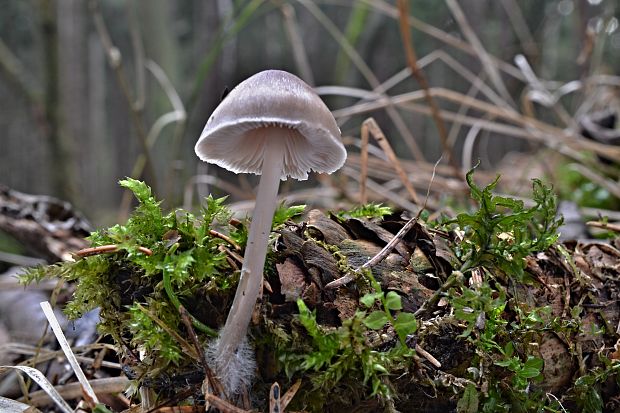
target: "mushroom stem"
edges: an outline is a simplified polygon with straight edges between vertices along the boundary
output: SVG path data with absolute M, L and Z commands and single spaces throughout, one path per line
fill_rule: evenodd
M 256 301 L 262 287 L 263 271 L 274 213 L 277 205 L 277 195 L 283 167 L 287 135 L 291 131 L 281 128 L 265 128 L 265 145 L 261 176 L 244 256 L 240 279 L 232 306 L 217 343 L 216 360 L 221 374 L 234 374 L 229 368 L 239 346 L 243 341 L 249 325 Z

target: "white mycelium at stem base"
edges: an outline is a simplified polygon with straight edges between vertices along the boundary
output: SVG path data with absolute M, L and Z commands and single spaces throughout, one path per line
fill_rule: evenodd
M 263 271 L 274 213 L 277 206 L 277 195 L 282 172 L 286 144 L 285 140 L 289 139 L 290 129 L 277 128 L 264 128 L 266 145 L 261 176 L 244 256 L 240 279 L 232 306 L 225 325 L 220 332 L 220 336 L 210 354 L 216 364 L 216 371 L 234 373 L 234 369 L 242 368 L 248 370 L 248 365 L 241 366 L 238 364 L 248 364 L 238 352 L 240 345 L 247 345 L 245 337 L 257 298 L 262 288 L 263 278 Z M 245 379 L 235 379 L 231 377 L 232 383 L 223 383 L 228 390 L 234 392 L 240 383 L 233 383 L 237 381 L 245 382 Z M 241 374 L 253 375 L 253 371 L 247 371 Z

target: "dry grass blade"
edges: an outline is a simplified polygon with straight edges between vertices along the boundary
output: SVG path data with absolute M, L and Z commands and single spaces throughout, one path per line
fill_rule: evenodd
M 124 376 L 117 377 L 112 377 L 90 380 L 90 384 L 95 392 L 101 394 L 110 394 L 121 393 L 128 387 L 130 383 L 129 379 Z M 81 384 L 76 382 L 72 382 L 61 386 L 57 386 L 56 389 L 63 398 L 68 400 L 80 398 L 83 394 Z M 45 391 L 40 390 L 29 394 L 28 403 L 33 406 L 40 407 L 44 407 L 48 406 L 53 402 Z
M 368 132 L 372 135 L 388 158 L 389 161 L 398 175 L 404 187 L 405 187 L 414 203 L 419 206 L 420 202 L 415 191 L 408 178 L 401 164 L 399 159 L 396 155 L 385 135 L 378 125 L 372 117 L 365 120 L 362 124 L 362 150 L 361 154 L 362 168 L 362 179 L 364 180 L 363 185 L 365 185 L 365 174 L 367 174 L 367 166 L 363 166 L 368 160 L 368 152 L 367 148 L 368 142 Z M 365 193 L 365 189 L 362 185 L 362 188 Z
M 269 401 L 269 413 L 282 413 L 281 406 L 281 400 L 280 387 L 278 383 L 274 382 L 270 388 Z
M 408 24 L 433 38 L 438 40 L 445 44 L 467 53 L 473 56 L 477 56 L 477 51 L 468 43 L 453 35 L 447 33 L 430 24 L 424 22 L 412 16 L 408 16 Z M 380 12 L 395 19 L 399 19 L 399 12 L 397 8 L 383 0 L 359 0 Z M 519 80 L 523 80 L 521 73 L 513 66 L 493 56 L 489 55 L 489 57 L 494 64 L 505 73 Z
M 34 407 L 27 405 L 23 403 L 6 398 L 0 396 L 0 411 L 4 413 L 36 413 L 41 412 Z
M 201 357 L 198 353 L 196 349 L 175 330 L 174 330 L 165 323 L 154 314 L 143 306 L 139 304 L 137 304 L 138 309 L 146 315 L 161 328 L 173 337 L 178 344 L 183 348 L 184 352 L 195 360 L 200 361 Z
M 292 400 L 294 396 L 295 396 L 301 385 L 301 380 L 297 380 L 282 397 L 281 399 L 281 403 L 282 411 L 285 411 L 288 406 L 288 405 Z
M 515 63 L 523 73 L 531 90 L 526 93 L 523 97 L 525 101 L 524 104 L 528 104 L 530 101 L 534 101 L 546 107 L 550 107 L 562 122 L 566 125 L 575 128 L 576 126 L 574 121 L 564 107 L 558 104 L 558 100 L 544 85 L 542 81 L 538 78 L 529 64 L 525 56 L 518 54 L 514 59 Z M 528 116 L 534 117 L 534 111 L 530 107 L 527 111 Z
M 387 200 L 397 206 L 405 210 L 414 211 L 418 209 L 418 206 L 393 191 L 387 189 L 382 185 L 372 180 L 367 178 L 366 183 L 367 189 L 379 195 L 383 200 Z M 359 181 L 360 177 L 358 171 L 346 166 L 341 169 L 342 173 L 356 181 Z M 356 199 L 357 197 L 351 195 L 351 199 Z
M 523 49 L 530 58 L 538 57 L 540 53 L 535 40 L 528 26 L 524 15 L 517 1 L 518 0 L 501 0 L 500 3 L 505 10 L 516 35 Z
M 497 106 L 445 88 L 435 87 L 428 90 L 433 97 L 440 97 L 452 102 L 461 104 L 518 125 L 519 127 L 482 121 L 478 118 L 470 118 L 447 111 L 440 111 L 443 117 L 452 120 L 460 120 L 471 125 L 480 124 L 484 129 L 486 125 L 492 125 L 494 131 L 509 131 L 509 135 L 543 143 L 550 148 L 563 152 L 565 148 L 576 150 L 587 150 L 620 162 L 620 148 L 586 139 L 569 131 L 523 115 L 511 109 L 501 108 Z M 422 113 L 431 114 L 431 110 L 427 107 L 413 104 L 410 102 L 424 99 L 424 93 L 420 90 L 386 98 L 382 98 L 369 102 L 357 104 L 347 108 L 333 111 L 336 118 L 369 112 L 383 107 L 388 103 L 398 105 L 404 109 L 411 110 Z
M 355 66 L 377 93 L 384 95 L 385 91 L 379 81 L 370 68 L 332 21 L 326 16 L 314 2 L 307 0 L 297 0 L 318 20 L 335 40 L 352 61 Z M 424 160 L 425 158 L 414 137 L 399 113 L 389 102 L 385 107 L 386 112 L 403 138 L 404 142 L 409 148 L 415 159 L 420 160 Z
M 284 19 L 284 25 L 287 32 L 293 53 L 293 57 L 301 78 L 308 84 L 311 86 L 315 86 L 314 77 L 304 43 L 298 29 L 298 25 L 294 8 L 289 4 L 283 4 L 280 9 Z
M 50 397 L 61 411 L 65 413 L 73 413 L 73 410 L 56 390 L 52 384 L 47 379 L 43 373 L 35 368 L 23 366 L 0 366 L 0 373 L 1 373 L 8 369 L 13 369 L 21 371 L 25 373 L 41 387 Z
M 575 163 L 571 165 L 571 169 L 575 170 L 588 179 L 594 183 L 604 188 L 616 197 L 620 199 L 620 185 L 616 182 L 612 180 L 600 175 L 594 171 L 588 168 L 584 165 Z
M 596 221 L 589 221 L 585 223 L 588 226 L 601 229 L 612 231 L 620 233 L 620 224 L 615 223 L 611 223 Z
M 101 12 L 98 0 L 90 0 L 89 4 L 90 10 L 93 16 L 94 24 L 106 54 L 108 61 L 116 76 L 118 84 L 129 106 L 131 118 L 137 134 L 138 139 L 145 161 L 145 166 L 149 179 L 149 183 L 154 192 L 157 193 L 156 186 L 156 175 L 147 141 L 147 135 L 144 124 L 143 112 L 134 105 L 135 101 L 130 90 L 129 81 L 124 71 L 122 63 L 120 51 L 114 44 L 107 28 Z
M 493 60 L 485 49 L 467 20 L 463 11 L 456 0 L 446 0 L 446 3 L 455 19 L 458 23 L 464 36 L 469 42 L 475 51 L 482 64 L 482 69 L 487 72 L 493 84 L 505 101 L 510 102 L 514 107 L 514 103 L 509 93 Z
M 446 128 L 438 107 L 434 100 L 429 93 L 429 85 L 427 80 L 417 63 L 417 56 L 411 38 L 410 28 L 408 22 L 409 13 L 407 0 L 398 0 L 399 18 L 401 36 L 404 46 L 408 65 L 414 78 L 417 80 L 424 92 L 424 96 L 431 110 L 432 116 L 437 128 L 441 145 L 444 151 L 448 156 L 449 163 L 454 167 L 455 171 L 459 170 L 452 148 L 448 144 L 447 133 Z
M 367 204 L 368 201 L 367 196 L 367 192 L 368 162 L 369 131 L 367 126 L 362 125 L 361 132 L 360 171 L 360 203 L 363 205 Z
M 47 301 L 39 303 L 65 355 L 84 391 L 94 403 L 98 403 L 97 397 L 89 382 L 80 366 L 78 361 L 73 352 L 67 340 L 49 302 Z
M 17 355 L 32 356 L 37 356 L 33 358 L 24 361 L 20 364 L 32 367 L 38 364 L 44 363 L 48 361 L 62 356 L 62 350 L 52 351 L 46 349 L 20 343 L 9 343 L 0 346 L 0 352 L 9 352 Z M 97 344 L 90 344 L 86 346 L 81 346 L 73 348 L 73 352 L 85 352 L 97 350 L 105 350 L 114 351 L 115 349 L 112 345 L 99 343 Z M 121 364 L 108 361 L 101 361 L 100 366 L 103 367 L 121 370 Z M 95 358 L 76 355 L 78 361 L 92 365 L 96 362 Z

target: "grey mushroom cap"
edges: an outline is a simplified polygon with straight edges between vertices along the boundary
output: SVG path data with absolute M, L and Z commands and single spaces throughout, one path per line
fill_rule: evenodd
M 309 172 L 331 173 L 339 169 L 346 161 L 346 151 L 342 144 L 340 131 L 331 112 L 311 87 L 298 77 L 287 72 L 278 70 L 267 70 L 258 73 L 242 82 L 230 92 L 215 110 L 209 119 L 195 147 L 195 152 L 201 160 L 218 165 L 233 172 L 261 174 L 265 141 L 270 138 L 281 139 L 286 146 L 284 153 L 283 167 L 281 180 L 288 176 L 300 180 L 306 180 Z

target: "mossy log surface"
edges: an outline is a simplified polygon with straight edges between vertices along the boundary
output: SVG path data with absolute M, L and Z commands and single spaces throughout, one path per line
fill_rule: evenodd
M 270 386 L 277 381 L 284 393 L 296 383 L 301 383 L 286 411 L 361 412 L 395 411 L 408 412 L 476 412 L 479 400 L 497 396 L 502 408 L 527 402 L 528 394 L 553 398 L 569 411 L 616 411 L 620 408 L 618 368 L 620 357 L 620 252 L 616 243 L 580 242 L 558 244 L 527 258 L 525 276 L 520 279 L 483 266 L 460 273 L 453 246 L 459 242 L 458 236 L 417 223 L 384 259 L 371 268 L 372 278 L 378 282 L 383 295 L 396 293 L 400 298 L 393 320 L 401 313 L 415 314 L 417 329 L 403 341 L 389 322 L 378 328 L 365 328 L 367 314 L 378 306 L 362 306 L 364 296 L 374 291 L 368 277 L 354 271 L 376 255 L 408 221 L 397 212 L 379 219 L 337 217 L 312 209 L 302 222 L 287 221 L 276 228 L 266 265 L 264 292 L 256 307 L 250 331 L 258 366 L 255 383 L 242 406 L 266 411 Z M 101 278 L 95 280 L 104 331 L 114 338 L 127 377 L 156 392 L 163 404 L 204 403 L 203 384 L 206 372 L 199 352 L 161 285 L 163 281 L 159 265 L 152 264 L 156 259 L 168 264 L 169 252 L 144 258 L 131 246 L 112 253 L 83 258 L 55 274 L 65 276 L 70 271 L 99 271 Z M 183 306 L 202 323 L 216 331 L 223 323 L 232 300 L 242 252 L 220 240 L 212 246 L 219 264 L 218 277 L 208 282 L 191 276 L 185 281 L 173 280 Z M 310 369 L 308 356 L 321 357 L 316 339 L 300 319 L 299 299 L 313 312 L 319 335 L 329 336 L 337 349 L 322 365 Z M 182 246 L 175 253 L 179 257 L 195 248 L 185 236 L 191 225 L 182 228 L 179 220 L 179 228 L 166 231 L 157 243 L 168 249 L 174 242 Z M 127 323 L 142 321 L 168 341 L 149 343 L 149 337 Z M 359 276 L 342 287 L 328 289 L 327 284 L 353 272 Z M 602 409 L 581 410 L 594 388 Z M 207 346 L 211 336 L 197 330 L 200 346 Z M 185 272 L 192 260 L 172 262 Z M 180 354 L 165 355 L 166 346 L 179 348 Z M 501 399 L 512 394 L 524 396 L 520 401 Z M 393 353 L 404 342 L 409 349 Z M 471 323 L 467 321 L 469 313 L 476 315 Z M 523 384 L 522 393 L 512 391 Z M 468 295 L 470 304 L 462 305 Z
M 505 287 L 507 304 L 501 317 L 508 323 L 521 323 L 520 317 L 536 308 L 551 307 L 546 320 L 555 320 L 557 327 L 533 328 L 521 337 L 514 337 L 513 343 L 518 353 L 535 355 L 543 360 L 542 378 L 534 386 L 561 399 L 566 392 L 566 406 L 573 405 L 567 392 L 577 379 L 602 366 L 599 356 L 617 361 L 620 356 L 620 252 L 613 243 L 591 242 L 571 242 L 527 258 L 527 281 L 520 283 L 504 274 L 496 274 L 494 281 Z M 365 287 L 357 281 L 333 291 L 324 286 L 343 274 L 344 264 L 357 268 L 380 251 L 406 221 L 393 216 L 379 223 L 357 219 L 340 220 L 311 210 L 308 222 L 280 230 L 275 257 L 277 271 L 268 279 L 274 292 L 267 295 L 262 310 L 267 318 L 289 330 L 298 326 L 288 323 L 296 308 L 292 303 L 299 298 L 316 311 L 317 321 L 326 328 L 335 328 L 359 310 L 359 299 Z M 392 372 L 389 379 L 396 390 L 394 405 L 397 411 L 438 412 L 454 411 L 458 395 L 468 383 L 499 382 L 501 386 L 510 386 L 509 373 L 492 365 L 485 365 L 476 381 L 467 369 L 483 362 L 468 338 L 460 337 L 466 326 L 455 317 L 447 292 L 439 301 L 419 312 L 415 342 L 441 364 L 439 368 L 419 355 L 408 369 Z M 447 280 L 455 260 L 447 245 L 454 242 L 449 235 L 417 225 L 386 259 L 371 270 L 384 291 L 394 291 L 402 297 L 403 311 L 416 313 Z M 363 390 L 346 392 L 346 386 L 355 386 L 355 379 L 338 390 L 347 393 L 326 395 L 325 411 L 382 411 L 381 403 L 375 399 L 350 399 L 351 394 L 364 394 Z M 397 345 L 394 330 L 387 327 L 375 337 L 368 336 L 368 344 L 376 348 Z M 619 385 L 610 380 L 603 387 L 603 397 L 610 412 L 618 403 Z M 284 380 L 277 376 L 265 376 L 266 381 Z M 463 281 L 476 290 L 476 283 L 470 279 Z M 483 329 L 484 319 L 477 328 Z M 578 306 L 580 314 L 573 313 Z

